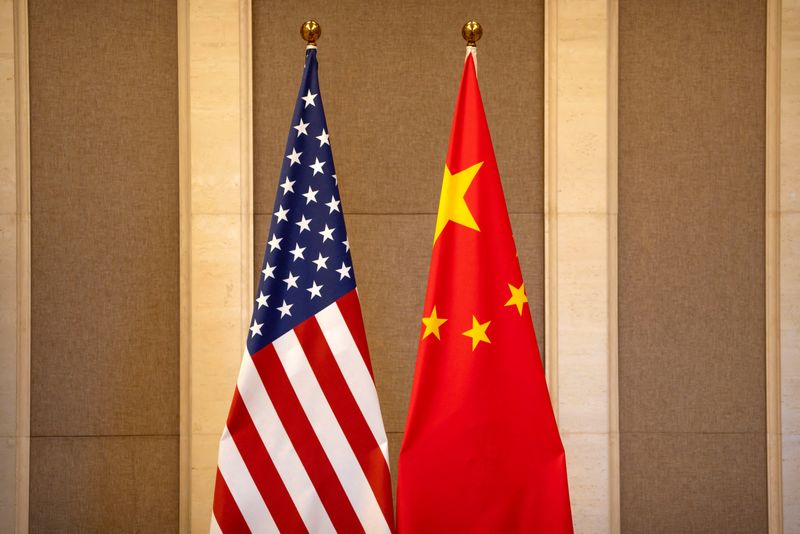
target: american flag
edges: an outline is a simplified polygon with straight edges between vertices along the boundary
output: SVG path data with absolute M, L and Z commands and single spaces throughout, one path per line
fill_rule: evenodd
M 220 443 L 210 532 L 391 532 L 394 525 L 388 457 L 388 446 L 373 379 L 329 137 L 318 81 L 316 47 L 307 47 L 304 72 L 288 139 L 244 355 L 229 415 Z

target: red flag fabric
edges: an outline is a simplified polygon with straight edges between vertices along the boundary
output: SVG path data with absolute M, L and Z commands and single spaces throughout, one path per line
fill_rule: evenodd
M 497 166 L 477 80 L 473 54 L 468 54 L 464 67 L 452 128 L 442 187 L 409 414 L 399 459 L 397 499 L 398 532 L 572 532 L 572 526 L 564 451 L 552 411 Z

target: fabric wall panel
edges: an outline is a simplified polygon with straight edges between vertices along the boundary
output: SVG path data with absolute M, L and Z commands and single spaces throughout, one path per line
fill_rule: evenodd
M 31 466 L 31 531 L 45 531 L 54 525 L 110 531 L 120 518 L 139 518 L 141 530 L 175 530 L 178 504 L 179 310 L 177 23 L 175 2 L 29 1 L 32 227 Z M 94 483 L 108 491 L 97 501 L 85 490 Z M 149 476 L 128 479 L 140 466 Z M 104 485 L 97 480 L 105 476 L 116 478 Z
M 764 219 L 765 82 L 766 4 L 758 0 L 703 3 L 684 1 L 647 1 L 620 1 L 619 34 L 619 362 L 622 528 L 631 532 L 700 531 L 752 532 L 766 530 Z

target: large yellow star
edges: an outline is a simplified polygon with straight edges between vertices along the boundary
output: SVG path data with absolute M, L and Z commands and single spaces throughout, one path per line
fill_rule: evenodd
M 425 326 L 425 330 L 423 334 L 423 340 L 432 333 L 437 339 L 441 339 L 439 329 L 441 325 L 445 323 L 448 319 L 437 317 L 436 307 L 434 306 L 430 316 L 428 317 L 423 317 L 422 321 Z
M 505 306 L 516 306 L 520 315 L 522 315 L 522 311 L 524 303 L 528 303 L 528 299 L 525 293 L 524 283 L 519 286 L 518 288 L 509 283 L 508 287 L 511 293 L 511 297 L 505 304 Z
M 492 343 L 485 332 L 491 323 L 491 320 L 481 324 L 473 314 L 472 319 L 472 328 L 469 330 L 462 333 L 462 335 L 472 338 L 472 350 L 474 351 L 478 344 L 481 342 Z
M 483 163 L 479 162 L 453 175 L 446 165 L 445 168 L 435 231 L 434 244 L 446 225 L 450 221 L 480 232 L 480 230 L 464 198 L 467 191 Z

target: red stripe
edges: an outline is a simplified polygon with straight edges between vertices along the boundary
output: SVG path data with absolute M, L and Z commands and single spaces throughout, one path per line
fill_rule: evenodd
M 271 343 L 253 356 L 253 361 L 261 379 L 280 419 L 334 526 L 340 532 L 365 532 L 319 440 L 310 424 L 275 350 Z
M 217 468 L 213 507 L 213 514 L 222 532 L 227 533 L 248 533 L 250 530 L 237 505 L 226 483 L 219 470 Z
M 336 302 L 345 321 L 352 335 L 367 368 L 374 382 L 374 377 L 365 332 L 359 298 L 356 290 L 354 289 L 341 298 Z
M 271 514 L 279 530 L 283 532 L 308 532 L 306 527 L 279 474 L 257 430 L 237 388 L 235 392 L 228 418 L 227 425 L 242 458 L 252 478 Z
M 322 390 L 357 459 L 365 474 L 388 525 L 394 525 L 390 476 L 387 463 L 372 432 L 361 411 L 332 353 L 316 318 L 312 317 L 295 328 L 296 334 Z

